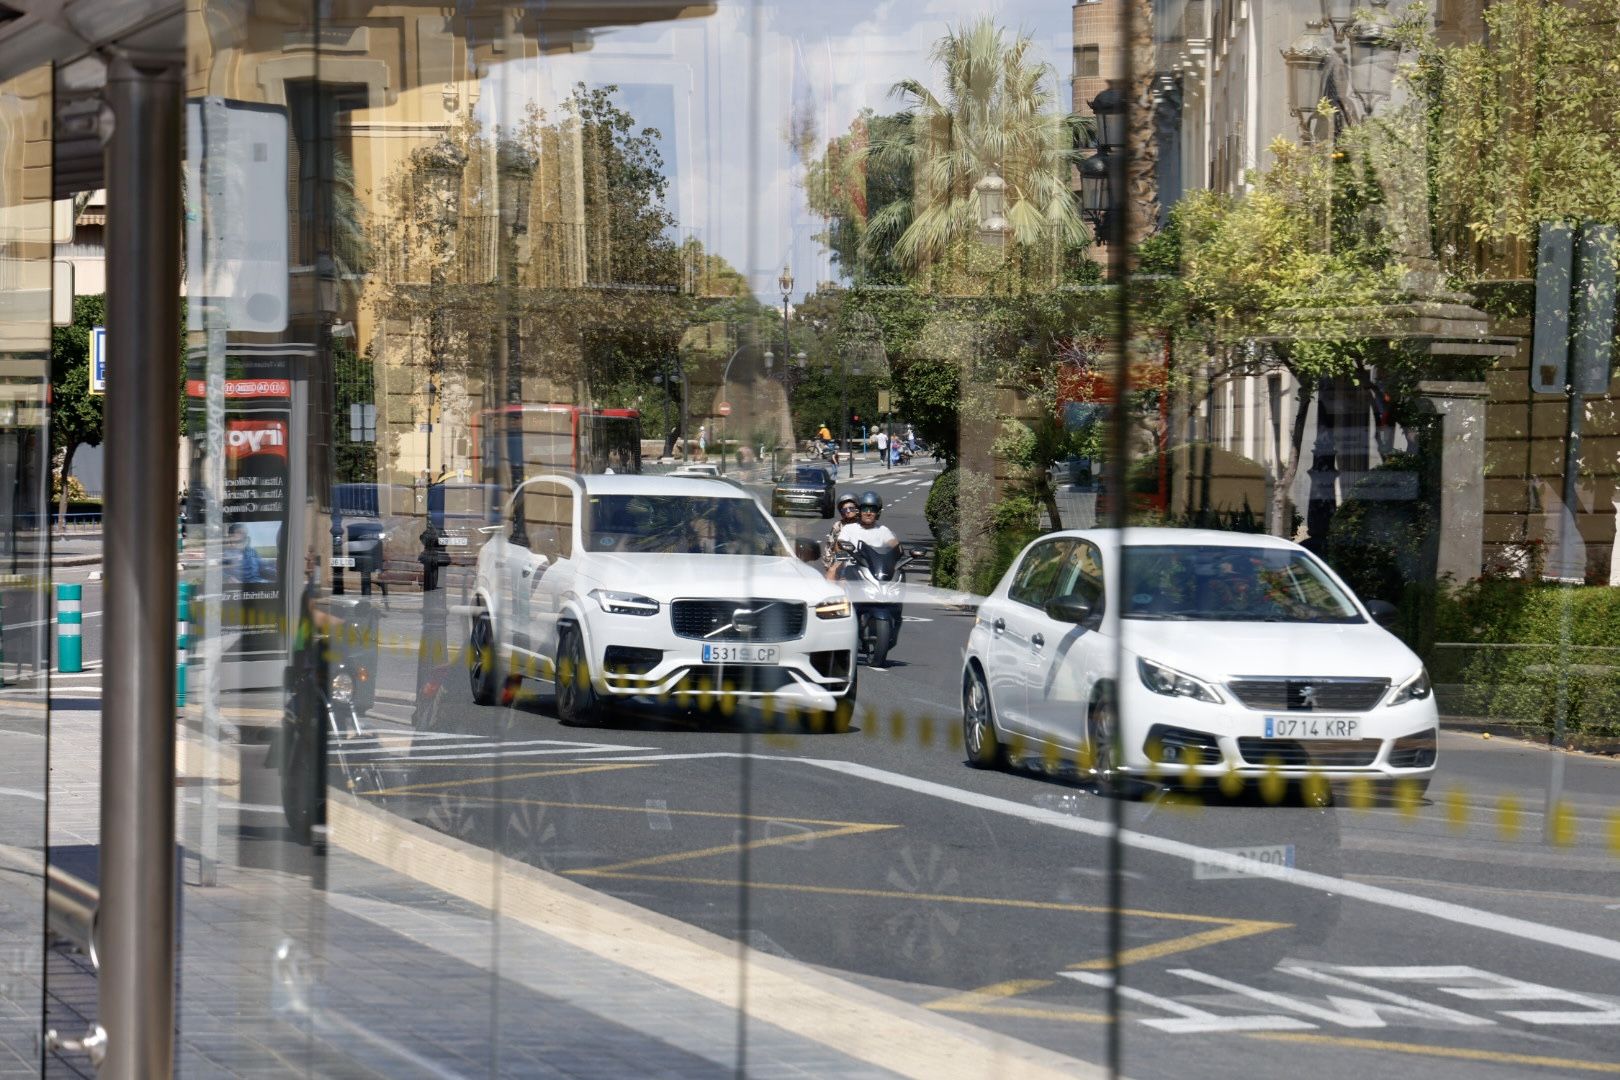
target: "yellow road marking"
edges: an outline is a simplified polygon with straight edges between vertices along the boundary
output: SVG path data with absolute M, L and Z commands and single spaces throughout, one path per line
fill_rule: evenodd
M 658 812 L 673 817 L 679 816 L 733 820 L 744 820 L 838 827 L 870 824 L 882 827 L 895 827 L 873 823 L 766 815 L 744 815 L 732 810 L 719 811 L 680 809 L 657 807 Z M 542 800 L 511 796 L 471 796 L 470 801 L 533 806 L 562 809 L 594 810 L 643 814 L 649 810 L 646 805 L 621 805 Z
M 1002 1004 L 1007 999 L 1053 985 L 1053 980 L 1027 979 L 1006 981 L 948 997 L 928 1004 L 927 1008 L 941 1012 L 1033 1018 L 1068 1022 L 1107 1023 L 1110 1019 L 1107 1014 L 1076 1009 Z
M 1247 1037 L 1262 1040 L 1332 1046 L 1513 1065 L 1520 1065 L 1612 1074 L 1620 1074 L 1620 1064 L 1544 1056 L 1349 1037 L 1298 1033 L 1247 1033 Z
M 572 768 L 566 767 L 534 770 L 507 775 L 462 778 L 458 779 L 397 786 L 364 793 L 370 797 L 388 796 L 475 784 L 486 784 L 498 781 L 510 781 L 652 767 L 652 763 L 601 763 Z
M 679 862 L 807 841 L 890 830 L 901 826 L 885 824 L 851 824 L 836 828 L 762 838 L 744 843 L 735 843 L 635 859 L 602 867 L 566 870 L 565 874 L 572 876 L 625 876 L 620 872 L 632 868 L 663 865 Z
M 1152 944 L 1124 950 L 1119 955 L 1119 966 L 1159 959 L 1179 953 L 1290 927 L 1289 923 L 1233 919 L 1228 925 Z M 1103 957 L 1071 965 L 1070 970 L 1110 970 L 1115 966 L 1113 957 Z
M 1101 1080 L 1105 1071 L 1080 1060 L 891 998 L 813 967 L 739 947 L 736 942 L 656 914 L 521 863 L 510 863 L 499 876 L 489 874 L 488 851 L 389 815 L 372 806 L 338 798 L 327 807 L 332 844 L 433 888 L 439 889 L 618 965 L 840 1052 L 859 1061 L 916 1080 L 975 1080 L 987 1076 L 1017 1076 L 1024 1080 Z

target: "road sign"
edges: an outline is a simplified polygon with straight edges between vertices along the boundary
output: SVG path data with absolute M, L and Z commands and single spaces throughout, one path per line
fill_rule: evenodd
M 1565 394 L 1568 375 L 1570 296 L 1573 260 L 1573 232 L 1565 222 L 1545 222 L 1540 229 L 1537 254 L 1531 376 L 1533 390 L 1538 393 Z
M 91 328 L 90 345 L 90 356 L 91 394 L 105 394 L 106 386 L 106 365 L 105 350 L 106 330 L 105 326 L 95 326 Z
M 717 412 L 719 416 L 726 417 L 730 415 L 731 411 L 731 406 L 729 402 L 721 401 L 717 407 Z

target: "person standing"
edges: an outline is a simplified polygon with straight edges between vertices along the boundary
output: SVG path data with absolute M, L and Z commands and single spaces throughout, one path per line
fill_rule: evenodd
M 876 434 L 876 443 L 881 460 L 887 453 L 889 445 L 889 438 L 885 430 L 879 429 Z
M 699 459 L 706 459 L 707 431 L 706 425 L 701 425 L 698 435 Z

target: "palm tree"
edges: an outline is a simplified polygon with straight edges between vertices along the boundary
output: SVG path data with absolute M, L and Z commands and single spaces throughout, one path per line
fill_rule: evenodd
M 942 261 L 949 251 L 974 238 L 979 227 L 979 202 L 974 185 L 995 172 L 1005 181 L 1010 254 L 1051 254 L 1086 243 L 1086 234 L 1070 185 L 1071 167 L 1079 162 L 1072 133 L 1078 118 L 1056 110 L 1052 68 L 1032 58 L 1033 39 L 1023 34 L 1010 41 L 993 20 L 987 19 L 951 30 L 935 44 L 929 58 L 943 77 L 944 95 L 938 96 L 918 79 L 897 82 L 891 92 L 902 101 L 912 121 L 869 150 L 879 166 L 907 170 L 913 178 L 911 194 L 888 203 L 874 214 L 862 244 L 865 254 L 885 249 L 901 267 L 914 272 Z

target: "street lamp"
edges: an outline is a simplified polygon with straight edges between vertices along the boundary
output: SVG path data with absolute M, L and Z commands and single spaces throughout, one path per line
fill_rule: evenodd
M 1333 48 L 1324 31 L 1324 23 L 1316 21 L 1307 22 L 1305 31 L 1282 54 L 1288 73 L 1289 98 L 1292 110 L 1299 120 L 1303 139 L 1312 142 L 1312 132 L 1318 107 L 1325 94 L 1329 61 L 1333 58 Z
M 1082 216 L 1092 223 L 1094 236 L 1099 243 L 1107 243 L 1108 212 L 1112 204 L 1112 177 L 1113 169 L 1111 156 L 1103 151 L 1082 160 L 1080 165 Z
M 1393 21 L 1387 10 L 1388 0 L 1373 0 L 1373 8 L 1359 12 L 1347 31 L 1349 42 L 1349 62 L 1352 91 L 1370 114 L 1377 102 L 1389 98 L 1402 47 L 1395 34 Z
M 1320 8 L 1323 22 L 1331 26 L 1335 39 L 1339 40 L 1353 19 L 1357 0 L 1320 0 Z
M 1114 86 L 1109 85 L 1088 103 L 1091 111 L 1097 118 L 1097 150 L 1106 151 L 1124 147 L 1126 142 L 1126 118 L 1127 100 Z
M 993 164 L 989 172 L 975 184 L 974 191 L 977 198 L 979 225 L 979 239 L 987 248 L 999 254 L 1004 252 L 1011 227 L 1005 215 L 1006 207 L 1006 183 Z

